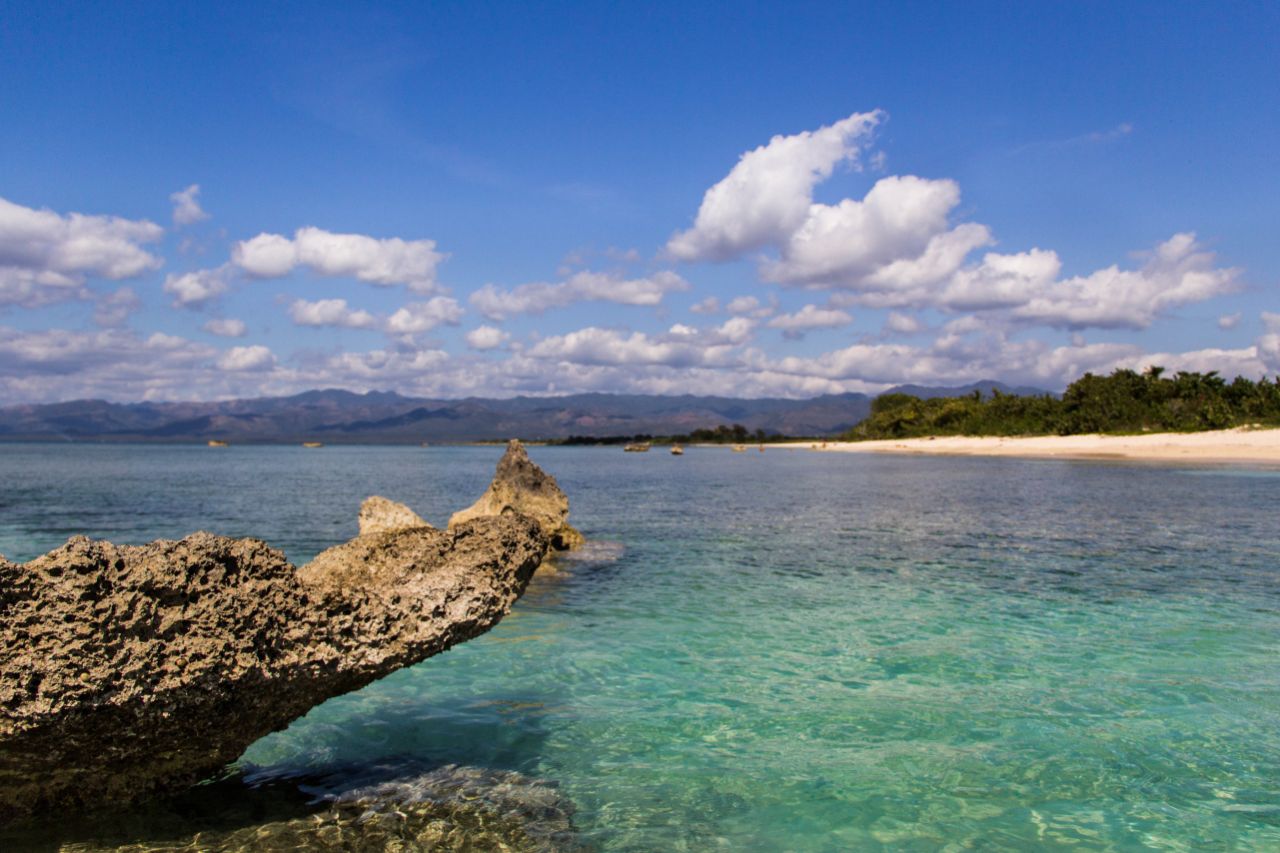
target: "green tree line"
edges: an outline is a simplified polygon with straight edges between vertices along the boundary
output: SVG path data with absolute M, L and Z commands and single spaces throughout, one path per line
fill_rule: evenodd
M 624 436 L 582 436 L 572 435 L 563 439 L 553 439 L 547 444 L 572 446 L 595 445 L 609 445 L 648 442 L 655 444 L 726 444 L 761 443 L 782 440 L 787 438 L 776 433 L 771 434 L 762 429 L 750 430 L 740 424 L 726 425 L 722 424 L 712 428 L 698 428 L 687 434 L 663 435 L 640 434 Z
M 1116 370 L 1109 376 L 1084 375 L 1069 386 L 1060 399 L 1050 396 L 1015 396 L 995 392 L 985 399 L 979 391 L 965 397 L 921 399 L 907 394 L 883 394 L 872 402 L 871 414 L 842 437 L 849 441 L 951 435 L 994 435 L 998 436 L 1166 431 L 1188 432 L 1257 424 L 1280 427 L 1280 379 L 1253 381 L 1239 376 L 1229 383 L 1216 373 L 1179 372 L 1166 378 L 1164 368 L 1152 366 L 1142 373 L 1127 369 Z

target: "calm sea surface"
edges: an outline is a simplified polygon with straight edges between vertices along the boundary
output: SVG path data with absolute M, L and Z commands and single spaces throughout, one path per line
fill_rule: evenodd
M 590 841 L 607 851 L 799 851 L 981 849 L 1280 850 L 1280 472 L 1237 468 L 1177 468 L 1085 462 L 903 457 L 691 449 L 681 458 L 608 449 L 531 448 L 531 457 L 558 478 L 596 555 L 536 580 L 510 617 L 490 634 L 319 708 L 250 748 L 242 760 L 252 777 L 342 773 L 372 763 L 461 763 L 555 779 L 578 807 L 576 823 Z M 485 489 L 502 448 L 322 448 L 0 445 L 0 553 L 24 561 L 79 533 L 131 543 L 203 530 L 265 539 L 297 562 L 355 534 L 356 508 L 371 493 L 406 502 L 438 526 Z

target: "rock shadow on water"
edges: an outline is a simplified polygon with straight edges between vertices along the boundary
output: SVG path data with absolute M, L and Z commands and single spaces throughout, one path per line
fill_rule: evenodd
M 595 848 L 580 836 L 573 822 L 575 806 L 554 780 L 520 771 L 539 765 L 547 736 L 540 711 L 557 706 L 558 696 L 486 694 L 429 704 L 379 692 L 414 677 L 414 670 L 404 670 L 355 694 L 336 698 L 260 744 L 269 753 L 286 753 L 265 766 L 251 763 L 252 749 L 231 774 L 176 795 L 123 812 L 105 808 L 53 826 L 45 820 L 38 833 L 0 835 L 0 850 L 142 853 L 176 850 L 223 852 L 264 850 L 431 851 L 542 853 L 591 853 Z
M 512 851 L 516 853 L 590 853 L 593 849 L 580 838 L 573 824 L 574 805 L 560 793 L 557 782 L 510 771 L 449 764 L 430 766 L 413 759 L 392 759 L 366 764 L 329 767 L 298 773 L 249 768 L 174 796 L 128 809 L 66 816 L 55 825 L 47 822 L 37 828 L 5 830 L 0 836 L 0 845 L 8 851 L 83 851 L 87 853 L 193 850 L 226 853 L 237 851 L 333 850 L 352 851 Z
M 318 767 L 356 768 L 369 762 L 394 761 L 399 755 L 433 766 L 452 764 L 530 771 L 542 762 L 548 733 L 543 722 L 545 715 L 563 708 L 563 696 L 540 692 L 483 692 L 472 695 L 442 696 L 432 694 L 432 682 L 418 668 L 397 674 L 358 693 L 331 700 L 287 728 L 256 743 L 241 758 L 239 766 L 253 769 L 254 778 L 273 775 L 303 775 Z
M 590 851 L 572 825 L 573 803 L 558 791 L 558 783 L 539 775 L 548 734 L 542 717 L 562 704 L 559 695 L 494 693 L 428 699 L 417 691 L 431 689 L 421 667 L 400 672 L 358 693 L 332 700 L 284 730 L 254 745 L 239 762 L 239 790 L 305 794 L 308 812 L 273 820 L 257 820 L 234 829 L 235 839 L 252 838 L 246 849 L 274 849 L 275 839 L 301 839 L 293 848 L 282 841 L 279 849 L 324 849 L 325 838 L 341 838 L 340 850 L 435 850 Z M 238 849 L 219 840 L 219 850 Z

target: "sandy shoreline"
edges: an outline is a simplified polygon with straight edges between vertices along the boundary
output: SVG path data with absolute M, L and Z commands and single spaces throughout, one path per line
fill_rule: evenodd
M 1241 429 L 1190 433 L 1166 433 L 1135 435 L 1087 435 L 1020 437 L 947 437 L 849 442 L 829 442 L 816 445 L 821 452 L 843 452 L 1035 457 L 1200 462 L 1228 462 L 1280 464 L 1280 429 Z M 813 443 L 797 444 L 792 447 L 813 448 Z

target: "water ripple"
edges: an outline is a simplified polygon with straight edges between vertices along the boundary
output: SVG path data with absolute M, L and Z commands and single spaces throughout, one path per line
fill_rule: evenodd
M 1280 539 L 1274 478 L 1231 469 L 1204 471 L 1046 460 L 893 458 L 790 453 L 740 454 L 692 448 L 681 458 L 592 449 L 531 449 L 573 498 L 573 520 L 596 546 L 537 579 L 512 616 L 483 638 L 330 703 L 251 748 L 244 760 L 271 772 L 298 773 L 407 756 L 431 766 L 458 764 L 555 779 L 575 805 L 577 827 L 604 851 L 656 850 L 1280 849 Z M 442 521 L 461 495 L 480 494 L 500 449 L 341 448 L 310 454 L 246 448 L 243 458 L 191 448 L 59 448 L 60 457 L 2 447 L 0 470 L 21 489 L 0 527 L 0 552 L 26 559 L 76 528 L 133 542 L 203 526 L 261 536 L 300 560 L 351 533 L 360 498 L 382 492 Z

